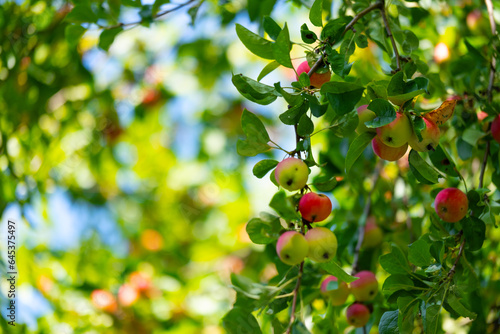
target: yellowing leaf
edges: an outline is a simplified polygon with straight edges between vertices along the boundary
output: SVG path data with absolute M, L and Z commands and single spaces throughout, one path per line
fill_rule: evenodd
M 426 114 L 424 117 L 432 121 L 437 125 L 439 126 L 443 124 L 445 122 L 452 117 L 455 107 L 457 101 L 455 100 L 447 100 L 442 103 L 440 107 Z

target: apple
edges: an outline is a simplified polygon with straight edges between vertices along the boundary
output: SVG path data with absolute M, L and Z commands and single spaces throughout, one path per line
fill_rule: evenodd
M 330 200 L 326 195 L 311 192 L 302 196 L 299 202 L 298 207 L 299 211 L 304 219 L 310 222 L 319 222 L 325 220 L 330 214 L 332 210 L 332 204 Z
M 368 218 L 368 219 L 365 225 L 364 232 L 364 236 L 362 244 L 362 248 L 374 248 L 378 246 L 382 243 L 383 239 L 383 233 L 379 226 L 376 223 L 375 218 L 372 216 Z
M 352 276 L 360 278 L 355 281 L 351 282 L 350 285 L 351 291 L 354 296 L 356 300 L 361 302 L 370 301 L 374 299 L 378 293 L 378 283 L 374 273 L 370 271 L 361 271 L 356 274 Z
M 403 157 L 406 152 L 408 148 L 408 144 L 407 143 L 399 147 L 394 148 L 386 145 L 382 143 L 378 137 L 375 137 L 372 141 L 372 147 L 375 154 L 384 160 L 390 161 L 394 161 L 398 160 Z
M 381 142 L 387 146 L 394 147 L 400 147 L 407 143 L 410 138 L 412 134 L 412 129 L 409 118 L 403 113 L 397 111 L 396 115 L 396 119 L 390 123 L 376 129 L 377 135 Z
M 135 271 L 130 274 L 129 279 L 130 283 L 134 288 L 140 292 L 145 292 L 151 288 L 152 287 L 152 283 L 151 278 L 149 275 L 144 272 L 139 271 Z
M 291 157 L 281 161 L 277 166 L 275 170 L 275 178 L 278 184 L 289 191 L 293 191 L 301 189 L 306 185 L 308 177 L 309 171 L 308 167 L 303 160 Z
M 301 233 L 294 231 L 287 231 L 280 236 L 277 242 L 276 250 L 279 257 L 283 263 L 290 265 L 295 265 L 301 263 L 307 255 L 309 250 L 308 243 L 305 238 Z
M 432 121 L 424 117 L 423 118 L 426 128 L 421 131 L 422 141 L 420 141 L 415 133 L 413 133 L 408 143 L 415 151 L 424 152 L 430 151 L 434 150 L 439 143 L 440 133 L 439 127 Z
M 367 110 L 368 105 L 363 105 L 359 107 L 358 106 L 357 111 L 359 120 L 358 125 L 356 129 L 357 134 L 361 134 L 368 131 L 373 132 L 377 131 L 375 130 L 377 129 L 366 127 L 365 122 L 367 122 L 373 120 L 376 116 L 376 114 L 372 111 L 368 109 Z
M 499 143 L 500 143 L 500 115 L 499 115 L 492 121 L 491 128 L 491 132 L 494 139 L 496 141 Z
M 343 305 L 346 301 L 348 297 L 350 292 L 347 283 L 343 282 L 338 283 L 337 289 L 328 290 L 328 284 L 333 281 L 334 282 L 338 282 L 338 279 L 334 276 L 329 276 L 323 280 L 321 284 L 321 293 L 325 296 L 329 298 L 333 306 L 338 306 Z
M 332 72 L 328 71 L 324 73 L 313 73 L 310 78 L 310 85 L 316 88 L 321 88 L 321 86 L 325 83 L 330 81 L 331 77 L 331 73 Z M 310 72 L 310 67 L 307 61 L 304 61 L 298 66 L 297 71 L 297 81 L 301 74 L 305 72 L 306 74 Z
M 318 227 L 310 229 L 306 234 L 305 237 L 309 246 L 308 257 L 316 262 L 327 262 L 331 260 L 336 254 L 338 244 L 337 239 L 335 235 L 330 229 L 323 227 Z
M 117 309 L 117 303 L 115 297 L 109 292 L 101 289 L 97 289 L 91 292 L 91 300 L 94 306 L 97 308 L 109 313 L 114 313 Z
M 459 221 L 466 216 L 468 209 L 468 200 L 466 194 L 460 190 L 456 188 L 447 188 L 440 191 L 437 195 L 434 202 L 435 210 L 437 214 L 443 221 L 452 223 Z
M 440 64 L 446 61 L 450 58 L 450 53 L 449 48 L 445 43 L 441 42 L 435 46 L 434 53 L 434 59 L 437 64 Z
M 118 291 L 118 300 L 120 304 L 127 307 L 132 305 L 137 301 L 139 297 L 139 293 L 137 289 L 132 285 L 128 283 L 126 283 L 121 286 L 120 287 Z
M 346 315 L 348 323 L 357 328 L 364 327 L 368 322 L 370 318 L 370 311 L 367 306 L 364 305 L 360 303 L 354 303 L 348 307 L 346 311 Z

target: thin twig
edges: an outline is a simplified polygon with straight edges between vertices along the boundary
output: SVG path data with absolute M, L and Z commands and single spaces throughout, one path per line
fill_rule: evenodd
M 465 236 L 459 248 L 459 252 L 456 259 L 447 276 L 448 278 L 452 278 L 455 273 L 457 265 L 463 252 L 464 247 L 466 239 L 465 240 Z
M 483 188 L 483 183 L 485 171 L 487 163 L 490 150 L 490 141 L 488 140 L 487 139 L 485 153 L 483 158 L 480 175 L 479 180 L 479 188 Z
M 295 316 L 297 301 L 299 291 L 301 283 L 303 272 L 304 262 L 302 262 L 299 268 L 299 272 L 297 278 L 297 282 L 295 287 L 293 291 L 293 297 L 291 313 L 290 320 L 288 328 L 286 332 L 287 334 L 291 333 L 292 325 L 295 320 Z
M 493 102 L 492 101 L 492 95 L 496 65 L 496 59 L 494 53 L 492 55 L 490 66 L 490 72 L 488 89 L 487 94 L 489 103 Z M 490 0 L 485 0 L 485 1 L 487 8 L 490 24 L 492 36 L 493 38 L 496 34 L 496 24 L 494 20 L 493 7 L 492 1 Z
M 352 274 L 357 273 L 358 269 L 359 254 L 363 242 L 366 222 L 368 216 L 370 212 L 372 201 L 372 196 L 375 190 L 377 181 L 378 181 L 380 175 L 380 171 L 382 167 L 383 161 L 379 160 L 373 172 L 372 179 L 372 187 L 370 191 L 367 196 L 367 201 L 364 208 L 363 213 L 360 220 L 360 224 L 358 228 L 358 239 L 354 253 L 354 256 L 352 270 Z
M 153 19 L 156 19 L 173 12 L 178 10 L 191 4 L 198 0 L 190 0 L 182 4 L 180 4 L 176 7 L 166 10 L 157 14 L 153 16 Z M 125 23 L 119 23 L 115 25 L 106 27 L 102 26 L 99 26 L 102 28 L 106 30 L 122 27 L 139 25 L 143 23 L 145 19 L 141 19 L 141 20 L 133 22 Z
M 396 59 L 396 66 L 397 66 L 395 71 L 397 72 L 401 70 L 400 61 L 400 57 L 394 37 L 389 26 L 389 23 L 386 15 L 385 6 L 385 1 L 383 0 L 381 1 L 382 5 L 380 8 L 381 13 L 384 23 L 386 30 L 386 32 L 391 41 L 395 55 Z

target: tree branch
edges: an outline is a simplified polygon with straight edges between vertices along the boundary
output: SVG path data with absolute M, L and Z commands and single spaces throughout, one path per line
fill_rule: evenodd
M 303 272 L 304 262 L 302 262 L 299 268 L 299 272 L 297 278 L 297 282 L 295 287 L 293 291 L 293 297 L 291 313 L 289 325 L 287 330 L 286 333 L 287 334 L 291 333 L 292 325 L 295 320 L 295 316 L 297 301 L 299 291 L 301 283 Z
M 487 163 L 490 150 L 490 140 L 487 140 L 486 145 L 485 153 L 483 158 L 480 175 L 479 180 L 479 188 L 483 188 L 483 183 L 485 171 Z
M 385 6 L 385 0 L 382 0 L 380 9 L 385 28 L 386 28 L 386 32 L 391 41 L 395 55 L 396 59 L 396 67 L 397 65 L 395 72 L 397 72 L 401 70 L 400 61 L 400 57 L 394 37 L 389 26 L 388 20 L 386 15 Z
M 455 273 L 456 267 L 462 255 L 465 243 L 465 236 L 459 248 L 459 252 L 455 261 L 447 276 L 448 278 L 452 278 Z
M 189 5 L 193 3 L 198 0 L 190 0 L 173 8 L 160 12 L 153 16 L 153 20 L 161 17 L 178 10 Z M 141 19 L 141 20 L 133 22 L 125 23 L 121 23 L 111 26 L 106 27 L 102 26 L 99 26 L 102 28 L 106 30 L 122 27 L 133 26 L 142 24 L 144 21 L 144 19 Z M 205 0 L 201 0 L 200 3 L 203 1 Z
M 373 172 L 372 179 L 372 187 L 370 191 L 367 196 L 367 201 L 364 208 L 360 221 L 361 223 L 358 228 L 358 239 L 354 253 L 354 256 L 352 270 L 352 274 L 358 273 L 358 267 L 359 255 L 361 247 L 363 242 L 366 222 L 368 216 L 370 212 L 372 201 L 372 196 L 375 190 L 377 181 L 378 181 L 380 175 L 380 171 L 382 167 L 383 161 L 379 160 Z
M 487 94 L 489 103 L 493 102 L 492 101 L 492 93 L 493 89 L 494 79 L 496 64 L 496 59 L 494 53 L 492 55 L 490 66 L 490 72 L 488 89 Z M 485 1 L 487 8 L 490 24 L 492 36 L 496 36 L 496 24 L 494 20 L 493 9 L 493 5 L 491 0 L 485 0 Z

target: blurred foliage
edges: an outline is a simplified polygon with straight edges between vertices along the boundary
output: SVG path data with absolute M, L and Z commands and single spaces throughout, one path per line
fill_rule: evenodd
M 238 22 L 262 34 L 269 14 L 282 26 L 287 20 L 293 41 L 300 41 L 300 25 L 307 20 L 312 1 L 187 1 L 184 6 L 166 1 L 35 1 L 4 2 L 0 8 L 0 170 L 0 208 L 5 216 L 19 218 L 22 224 L 18 232 L 22 241 L 18 249 L 20 303 L 18 333 L 223 333 L 221 318 L 230 310 L 236 294 L 228 288 L 239 274 L 255 282 L 274 284 L 283 272 L 273 247 L 252 246 L 245 231 L 246 222 L 269 202 L 275 189 L 270 180 L 256 181 L 250 173 L 255 160 L 247 161 L 236 154 L 236 141 L 244 136 L 239 121 L 244 108 L 257 112 L 276 142 L 294 143 L 294 133 L 274 121 L 287 105 L 258 106 L 242 99 L 231 83 L 231 73 L 254 73 L 253 79 L 267 63 L 250 55 L 237 38 L 233 25 Z M 431 110 L 448 96 L 459 96 L 454 118 L 442 128 L 444 142 L 468 184 L 475 185 L 485 145 L 485 129 L 476 122 L 479 109 L 487 112 L 490 121 L 500 108 L 485 103 L 489 61 L 499 42 L 489 35 L 485 5 L 478 1 L 433 1 L 407 2 L 395 0 L 388 2 L 390 17 L 420 38 L 419 48 L 411 51 L 419 71 L 429 79 L 428 93 L 417 102 L 417 110 Z M 404 249 L 430 226 L 427 212 L 434 197 L 431 186 L 419 184 L 405 165 L 386 164 L 373 197 L 373 214 L 386 234 L 382 248 L 360 254 L 360 267 L 376 268 L 378 256 L 390 252 L 390 242 Z M 339 182 L 332 194 L 337 201 L 334 213 L 339 246 L 338 259 L 344 264 L 351 263 L 356 231 L 375 161 L 372 151 L 366 150 L 352 167 L 349 178 L 343 170 L 350 139 L 335 131 L 323 131 L 315 140 L 316 157 Z M 478 314 L 476 333 L 492 332 L 499 315 L 499 234 L 489 222 L 486 241 L 480 251 L 466 253 L 481 279 L 483 289 L 474 291 L 469 302 Z M 366 48 L 356 50 L 350 76 L 346 78 L 364 86 L 375 80 L 389 80 L 391 59 L 382 49 L 380 24 L 365 19 L 372 38 Z M 345 326 L 345 321 L 316 294 L 321 275 L 311 265 L 304 280 L 319 333 L 326 333 L 333 318 Z M 322 2 L 325 19 L 358 13 L 369 1 Z M 499 158 L 489 163 L 484 184 L 500 185 Z M 431 60 L 437 43 L 446 43 L 450 58 L 440 63 Z M 262 80 L 294 81 L 293 71 L 279 70 Z M 465 322 L 452 312 L 448 331 L 460 331 Z M 288 315 L 282 302 L 270 305 L 284 324 Z M 265 315 L 259 320 L 265 330 L 278 325 Z M 492 141 L 491 156 L 498 158 L 499 146 Z M 261 157 L 283 158 L 282 153 L 266 152 Z M 322 120 L 325 124 L 336 119 L 330 110 Z M 388 303 L 376 310 L 377 320 L 389 307 Z M 401 31 L 394 31 L 400 45 L 407 36 Z M 458 186 L 459 178 L 448 178 L 446 186 Z M 0 330 L 10 332 L 5 320 L 0 317 Z M 305 56 L 295 45 L 291 57 Z M 468 24 L 471 12 L 480 18 Z M 498 202 L 498 190 L 490 197 Z

